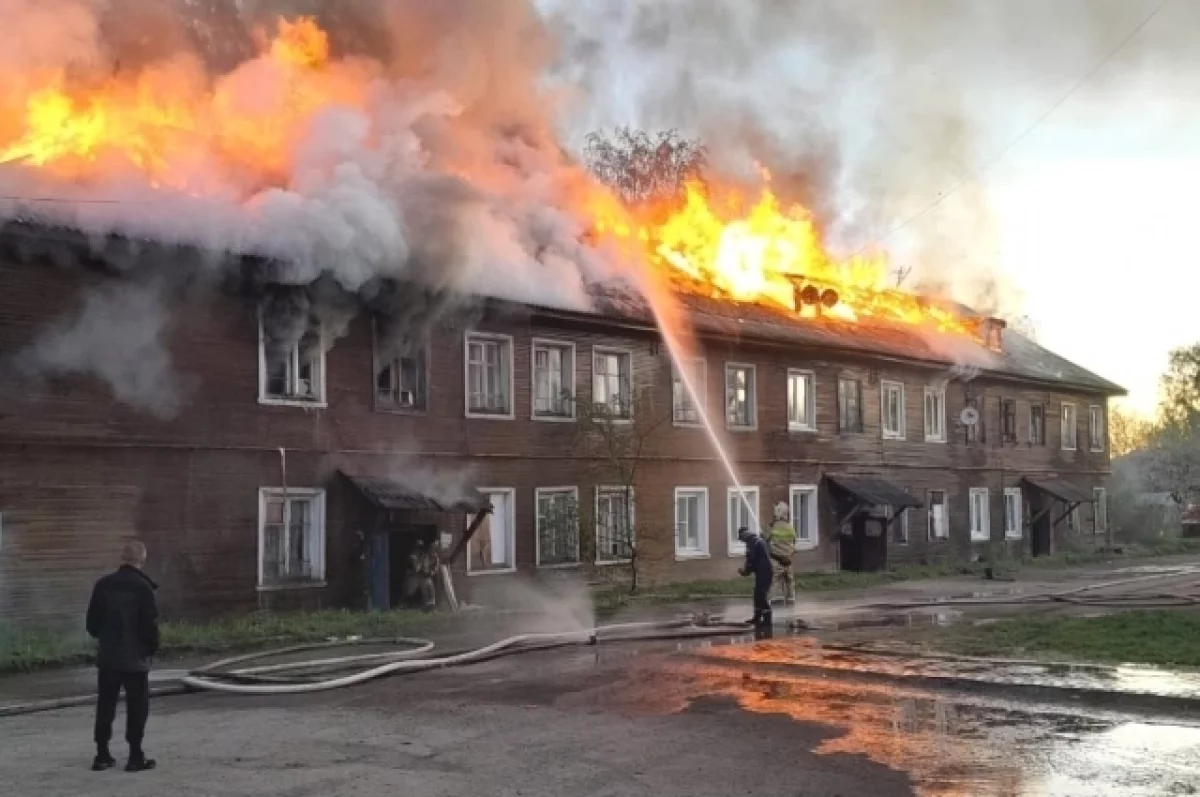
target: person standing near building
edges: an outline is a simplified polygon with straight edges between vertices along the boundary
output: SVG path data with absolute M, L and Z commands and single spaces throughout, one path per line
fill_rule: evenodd
M 118 698 L 123 688 L 126 700 L 126 740 L 130 747 L 126 771 L 135 772 L 153 769 L 157 763 L 144 755 L 143 742 L 149 707 L 149 673 L 152 658 L 159 648 L 158 612 L 154 593 L 158 586 L 143 572 L 147 554 L 143 543 L 135 541 L 126 544 L 122 552 L 120 568 L 96 582 L 87 611 L 86 630 L 97 641 L 98 695 L 94 732 L 96 751 L 92 769 L 98 771 L 109 769 L 116 763 L 109 749 Z
M 754 610 L 753 625 L 758 629 L 769 629 L 772 624 L 772 612 L 769 596 L 773 575 L 773 569 L 768 545 L 761 536 L 745 527 L 738 529 L 738 538 L 745 545 L 746 557 L 744 565 L 739 571 L 740 575 L 745 576 L 753 575 L 755 579 L 753 596 Z
M 774 568 L 774 582 L 778 583 L 785 605 L 795 604 L 792 558 L 796 547 L 796 532 L 789 520 L 790 511 L 787 502 L 778 502 L 774 507 L 773 524 L 767 533 L 766 538 L 770 548 L 770 553 Z

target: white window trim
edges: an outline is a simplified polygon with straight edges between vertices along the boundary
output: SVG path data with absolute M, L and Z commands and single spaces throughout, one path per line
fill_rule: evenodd
M 576 529 L 575 542 L 574 561 L 556 564 L 542 564 L 540 544 L 541 540 L 541 515 L 539 509 L 540 499 L 543 495 L 569 493 L 576 504 L 577 510 L 579 505 L 579 488 L 575 486 L 559 486 L 557 487 L 541 487 L 535 488 L 534 502 L 535 540 L 535 564 L 540 569 L 566 569 L 577 568 L 581 566 L 581 550 L 579 528 Z M 578 516 L 576 520 L 577 526 L 579 522 Z
M 903 382 L 891 380 L 880 380 L 880 407 L 881 411 L 880 426 L 882 438 L 890 440 L 906 440 L 906 406 L 905 387 Z M 900 397 L 899 418 L 899 430 L 895 432 L 889 432 L 886 428 L 886 399 L 888 387 L 898 388 Z
M 614 424 L 632 424 L 635 409 L 634 360 L 633 349 L 609 346 L 592 346 L 591 371 L 592 381 L 590 398 L 593 408 L 596 406 L 594 393 L 596 372 L 595 367 L 596 357 L 601 354 L 611 354 L 620 355 L 628 358 L 628 367 L 629 413 L 628 417 L 613 417 L 604 419 Z
M 702 416 L 707 413 L 707 359 L 699 357 L 687 359 L 690 364 L 699 364 L 699 380 L 700 384 L 695 386 L 699 399 L 698 410 Z M 675 416 L 674 391 L 674 381 L 678 376 L 682 382 L 682 378 L 679 374 L 679 367 L 672 365 L 672 422 L 674 426 L 681 428 L 703 428 L 703 421 L 691 422 L 678 420 Z
M 674 488 L 674 497 L 673 512 L 674 522 L 673 533 L 676 561 L 684 561 L 710 558 L 710 529 L 711 525 L 709 495 L 708 488 L 699 486 Z M 696 495 L 700 497 L 703 511 L 703 524 L 699 531 L 700 543 L 700 548 L 695 550 L 680 548 L 678 543 L 679 505 L 679 498 L 683 495 Z
M 471 561 L 470 544 L 466 545 L 466 569 L 468 577 L 510 574 L 517 572 L 516 562 L 517 558 L 517 537 L 515 525 L 516 507 L 515 497 L 516 493 L 515 488 L 507 487 L 478 487 L 477 491 L 485 496 L 492 494 L 506 494 L 508 498 L 508 517 L 512 548 L 510 552 L 512 564 L 509 568 L 477 570 L 472 570 Z M 472 520 L 469 515 L 466 520 L 468 527 Z
M 630 558 L 602 559 L 599 553 L 599 525 L 598 521 L 599 511 L 599 499 L 602 492 L 624 492 L 626 488 L 619 485 L 596 485 L 594 492 L 593 513 L 594 538 L 596 557 L 595 565 L 600 566 L 624 565 L 629 563 Z M 635 488 L 629 486 L 628 491 L 629 506 L 628 510 L 631 537 L 635 548 L 637 544 L 636 521 L 636 505 Z
M 577 373 L 576 345 L 572 342 L 546 338 L 535 337 L 531 340 L 530 349 L 530 419 L 541 422 L 572 422 L 576 421 Z M 536 408 L 536 352 L 539 346 L 543 347 L 564 349 L 568 351 L 570 356 L 569 384 L 566 388 L 570 394 L 570 412 L 568 416 L 538 415 Z
M 1006 539 L 1013 540 L 1019 540 L 1023 538 L 1024 509 L 1023 504 L 1023 494 L 1021 488 L 1017 487 L 1009 487 L 1004 489 L 1005 502 L 1004 507 L 1005 528 L 1004 531 Z M 1011 495 L 1016 497 L 1016 507 L 1015 528 L 1009 528 L 1008 523 L 1008 500 Z
M 318 589 L 327 586 L 326 575 L 326 509 L 325 490 L 310 488 L 258 488 L 257 591 L 264 592 L 309 589 Z M 313 523 L 315 527 L 316 547 L 315 554 L 318 576 L 310 581 L 291 584 L 264 585 L 264 564 L 266 505 L 268 498 L 308 498 L 313 499 Z
M 1109 524 L 1107 498 L 1107 488 L 1103 487 L 1093 487 L 1093 496 L 1095 500 L 1093 507 L 1093 534 L 1107 534 Z M 1100 513 L 1098 512 L 1102 504 L 1104 508 L 1104 516 L 1105 523 L 1102 528 L 1098 522 Z
M 1076 404 L 1069 402 L 1062 402 L 1060 406 L 1060 437 L 1061 449 L 1064 451 L 1076 451 L 1078 447 L 1078 408 Z M 1071 408 L 1072 420 L 1071 445 L 1068 446 L 1067 430 L 1069 428 L 1066 423 L 1067 407 Z
M 757 407 L 758 400 L 757 381 L 757 366 L 751 363 L 735 362 L 726 362 L 724 366 L 724 386 L 722 406 L 726 429 L 733 432 L 752 432 L 757 431 L 759 423 Z M 730 386 L 730 368 L 737 369 L 745 369 L 749 371 L 749 404 L 751 424 L 746 425 L 733 425 L 729 423 L 728 401 Z
M 789 486 L 788 499 L 789 513 L 790 515 L 795 503 L 795 494 L 807 492 L 812 494 L 812 499 L 810 503 L 810 522 L 813 534 L 812 540 L 802 540 L 797 529 L 796 551 L 816 550 L 819 546 L 820 531 L 819 526 L 819 493 L 817 485 L 805 484 L 795 484 Z M 796 529 L 796 517 L 791 517 L 793 529 Z
M 926 529 L 928 542 L 946 541 L 950 539 L 949 494 L 947 490 L 934 488 L 926 491 L 927 509 L 927 520 Z M 940 535 L 936 534 L 933 511 L 933 505 L 931 494 L 935 492 L 941 493 L 942 497 L 943 517 L 943 529 L 944 533 Z
M 1106 431 L 1105 426 L 1105 415 L 1104 408 L 1100 405 L 1089 405 L 1089 444 L 1091 452 L 1098 453 L 1103 452 L 1105 448 Z M 1099 417 L 1099 446 L 1091 445 L 1091 439 L 1095 425 L 1094 422 L 1095 417 L 1093 413 L 1098 413 Z
M 463 336 L 463 370 L 464 412 L 467 418 L 499 420 L 515 420 L 515 344 L 513 335 L 469 330 Z M 470 381 L 469 370 L 470 366 L 469 347 L 473 339 L 484 341 L 494 341 L 506 344 L 508 363 L 508 398 L 509 407 L 507 413 L 496 413 L 474 412 L 470 409 Z
M 941 420 L 941 428 L 938 434 L 931 435 L 929 429 L 929 418 L 926 403 L 922 405 L 925 427 L 925 442 L 945 443 L 947 439 L 947 429 L 948 423 L 946 393 L 945 388 L 937 388 L 926 386 L 923 392 L 923 402 L 927 402 L 930 396 L 937 396 L 940 402 Z
M 817 380 L 815 371 L 807 369 L 788 368 L 787 373 L 786 397 L 785 401 L 788 418 L 788 431 L 793 432 L 817 432 L 816 419 L 817 415 L 816 396 Z M 790 383 L 793 376 L 807 377 L 808 387 L 806 394 L 808 400 L 806 410 L 810 420 L 808 424 L 791 421 L 791 396 Z
M 257 309 L 258 337 L 258 404 L 268 406 L 285 406 L 312 409 L 326 409 L 328 405 L 327 399 L 328 380 L 327 357 L 323 346 L 319 358 L 320 379 L 319 383 L 320 391 L 318 400 L 308 401 L 299 399 L 271 397 L 267 395 L 267 383 L 268 379 L 265 346 L 265 332 L 262 313 L 262 303 L 260 302 Z
M 380 402 L 378 390 L 378 374 L 383 363 L 379 356 L 378 322 L 373 315 L 371 321 L 372 329 L 372 407 L 376 412 L 397 414 L 418 415 L 427 413 L 429 409 L 429 379 L 431 348 L 428 342 L 423 344 L 420 350 L 424 357 L 425 370 L 423 381 L 422 408 L 407 408 L 399 406 L 389 406 L 388 402 Z M 393 368 L 398 367 L 398 356 L 389 363 Z
M 990 519 L 990 500 L 989 489 L 985 487 L 974 487 L 969 489 L 968 521 L 970 540 L 974 542 L 985 542 L 991 540 Z M 974 525 L 973 511 L 975 495 L 983 495 L 983 514 L 981 518 L 981 528 L 977 530 Z
M 740 495 L 737 487 L 727 487 L 724 509 L 726 524 L 727 555 L 731 558 L 745 556 L 745 545 L 737 538 L 737 529 L 732 522 L 730 503 L 736 497 Z M 754 515 L 761 519 L 761 494 L 758 486 L 744 486 L 740 489 L 747 494 L 747 499 L 751 501 Z

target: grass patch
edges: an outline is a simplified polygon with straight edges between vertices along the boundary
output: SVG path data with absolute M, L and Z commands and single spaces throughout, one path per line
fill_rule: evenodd
M 971 627 L 954 627 L 938 634 L 932 641 L 933 646 L 948 652 L 977 656 L 1047 654 L 1075 659 L 1111 663 L 1138 663 L 1183 667 L 1200 667 L 1200 613 L 1186 610 L 1134 611 L 1097 617 L 1023 618 L 1007 619 Z
M 381 638 L 416 635 L 451 621 L 451 615 L 404 611 L 378 612 L 322 611 L 307 613 L 285 614 L 259 613 L 207 623 L 165 622 L 161 624 L 161 647 L 158 658 L 169 659 L 190 654 L 248 650 L 266 646 L 323 641 L 327 639 L 348 637 Z M 0 673 L 25 672 L 57 666 L 88 664 L 94 657 L 95 643 L 78 632 L 66 633 L 36 629 L 22 630 L 0 626 Z

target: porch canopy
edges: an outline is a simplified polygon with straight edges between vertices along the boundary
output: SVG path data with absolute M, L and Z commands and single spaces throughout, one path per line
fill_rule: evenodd
M 837 493 L 847 507 L 847 511 L 838 519 L 837 527 L 841 528 L 852 516 L 864 509 L 874 506 L 889 506 L 892 514 L 888 521 L 889 525 L 900 513 L 910 508 L 921 508 L 924 504 L 918 499 L 899 487 L 883 479 L 876 477 L 840 475 L 825 476 L 832 490 Z
M 1026 477 L 1022 478 L 1021 483 L 1048 496 L 1054 500 L 1063 502 L 1066 506 L 1065 511 L 1051 522 L 1055 527 L 1081 504 L 1094 502 L 1095 498 L 1068 481 L 1055 477 L 1042 476 L 1032 477 Z M 1031 521 L 1031 525 L 1050 512 L 1053 504 L 1047 504 Z

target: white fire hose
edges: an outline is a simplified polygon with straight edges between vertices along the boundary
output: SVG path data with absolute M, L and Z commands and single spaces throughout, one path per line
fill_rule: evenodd
M 188 688 L 246 695 L 272 695 L 310 693 L 351 686 L 396 673 L 410 673 L 480 662 L 503 655 L 575 645 L 593 645 L 605 641 L 662 640 L 747 633 L 747 624 L 725 622 L 718 616 L 699 615 L 671 621 L 616 624 L 569 632 L 523 634 L 510 637 L 480 648 L 452 655 L 434 658 L 423 658 L 435 648 L 432 641 L 410 638 L 337 641 L 292 647 L 229 658 L 192 671 L 180 681 Z M 290 662 L 231 670 L 230 666 L 260 659 L 320 649 L 381 644 L 407 645 L 405 650 Z M 348 675 L 309 680 L 289 679 L 282 673 L 339 669 L 375 661 L 382 663 Z

